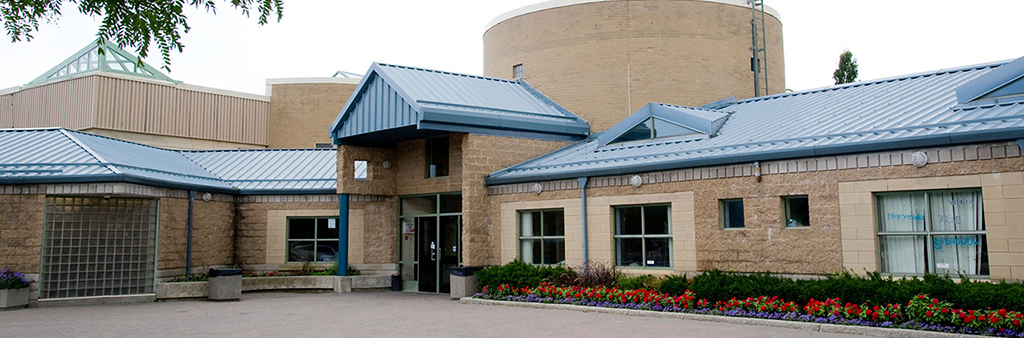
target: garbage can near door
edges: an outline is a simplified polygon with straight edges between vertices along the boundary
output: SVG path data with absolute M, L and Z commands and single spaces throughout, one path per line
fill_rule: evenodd
M 242 273 L 242 269 L 210 269 L 208 274 L 209 278 L 208 289 L 209 287 L 208 299 L 214 301 L 240 301 L 242 285 L 241 281 Z
M 480 291 L 475 273 L 483 267 L 451 267 L 450 288 L 450 295 L 452 299 L 457 299 L 472 296 Z

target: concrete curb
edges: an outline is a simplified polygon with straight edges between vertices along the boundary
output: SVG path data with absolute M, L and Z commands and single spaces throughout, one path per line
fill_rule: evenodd
M 767 319 L 696 314 L 608 308 L 561 304 L 533 303 L 490 300 L 466 297 L 459 300 L 459 304 L 484 305 L 578 311 L 588 313 L 597 313 L 656 318 L 665 318 L 734 324 L 774 327 L 831 333 L 850 334 L 868 336 L 892 338 L 953 338 L 984 337 L 986 336 L 902 329 L 830 324 L 824 324 Z

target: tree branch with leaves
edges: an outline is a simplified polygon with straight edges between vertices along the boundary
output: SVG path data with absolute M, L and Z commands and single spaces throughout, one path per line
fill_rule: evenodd
M 79 12 L 92 17 L 102 17 L 97 35 L 101 50 L 103 41 L 113 41 L 121 48 L 131 47 L 135 49 L 140 61 L 147 56 L 150 46 L 155 44 L 160 51 L 164 69 L 170 72 L 171 54 L 172 49 L 182 53 L 184 46 L 180 41 L 182 35 L 190 31 L 186 16 L 182 11 L 187 7 L 203 8 L 208 12 L 216 13 L 216 2 L 212 0 L 38 0 L 0 0 L 0 18 L 7 33 L 13 42 L 30 41 L 34 38 L 33 33 L 38 31 L 41 23 L 49 23 L 57 21 L 62 14 L 62 6 L 66 2 L 78 5 Z M 283 0 L 225 0 L 230 6 L 241 10 L 248 18 L 254 11 L 258 13 L 258 23 L 263 26 L 274 13 L 278 22 L 281 18 L 283 13 Z

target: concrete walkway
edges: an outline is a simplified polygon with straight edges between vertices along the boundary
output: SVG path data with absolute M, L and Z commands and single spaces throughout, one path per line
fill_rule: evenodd
M 461 304 L 442 295 L 379 291 L 342 294 L 324 293 L 246 293 L 240 302 L 181 301 L 125 305 L 108 305 L 50 308 L 35 308 L 0 312 L 0 337 L 303 337 L 335 336 L 344 337 L 627 337 L 652 336 L 695 337 L 854 337 L 847 335 L 822 333 L 791 329 L 660 318 L 650 318 L 572 311 Z

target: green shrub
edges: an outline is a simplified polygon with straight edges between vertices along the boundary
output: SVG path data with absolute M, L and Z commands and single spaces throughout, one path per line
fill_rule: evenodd
M 633 276 L 623 275 L 618 280 L 618 288 L 625 290 L 632 290 L 641 289 L 653 291 L 659 290 L 664 280 L 663 278 L 653 276 L 648 274 L 648 275 Z
M 667 293 L 676 296 L 683 295 L 686 291 L 690 289 L 690 283 L 686 276 L 673 275 L 667 277 L 662 281 L 658 290 L 663 293 Z
M 517 287 L 534 287 L 538 285 L 542 282 L 553 282 L 563 275 L 569 270 L 561 266 L 536 266 L 517 260 L 504 265 L 490 266 L 480 270 L 476 274 L 480 287 L 489 286 L 495 287 L 499 285 L 505 284 Z
M 1008 310 L 1024 310 L 1024 283 L 993 283 L 974 281 L 961 277 L 962 281 L 958 284 L 949 276 L 926 275 L 921 278 L 895 279 L 883 276 L 879 273 L 870 273 L 866 276 L 858 276 L 848 272 L 834 274 L 819 280 L 796 280 L 768 273 L 740 274 L 714 270 L 702 273 L 694 277 L 689 287 L 698 297 L 712 302 L 735 298 L 757 297 L 762 295 L 775 296 L 805 304 L 811 297 L 818 300 L 838 297 L 843 301 L 857 304 L 864 303 L 879 305 L 903 303 L 921 293 L 952 303 L 953 307 L 969 309 L 1004 308 Z M 680 294 L 675 282 L 665 281 L 661 292 Z

